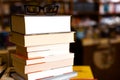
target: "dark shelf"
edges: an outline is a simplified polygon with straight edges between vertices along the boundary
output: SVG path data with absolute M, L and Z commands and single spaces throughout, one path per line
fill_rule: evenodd
M 9 3 L 20 2 L 24 3 L 27 2 L 35 2 L 32 0 L 5 0 L 4 2 L 4 0 L 1 2 L 5 3 Z M 44 0 L 34 0 L 37 2 L 42 2 Z
M 120 13 L 109 13 L 101 14 L 99 13 L 100 16 L 104 16 L 109 15 L 113 16 L 116 15 L 120 15 Z
M 78 12 L 75 14 L 73 15 L 99 15 L 99 12 L 98 11 L 88 12 L 84 12 L 80 11 L 82 12 Z
M 99 4 L 120 4 L 120 2 L 106 2 L 102 3 L 104 2 L 99 2 Z

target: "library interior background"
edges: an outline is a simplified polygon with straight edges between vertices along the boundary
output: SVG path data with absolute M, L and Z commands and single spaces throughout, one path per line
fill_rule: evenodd
M 8 66 L 3 68 L 5 69 L 1 70 L 0 71 L 0 77 L 3 77 L 4 72 L 8 69 L 6 68 L 12 66 L 11 54 L 16 53 L 16 44 L 13 43 L 9 41 L 9 36 L 11 35 L 10 33 L 12 29 L 11 28 L 12 24 L 11 23 L 11 16 L 16 14 L 21 15 L 29 15 L 50 16 L 54 16 L 58 15 L 62 16 L 71 16 L 71 24 L 70 22 L 71 31 L 74 32 L 74 42 L 69 43 L 69 51 L 74 54 L 74 57 L 73 66 L 90 66 L 94 79 L 84 79 L 85 80 L 120 80 L 120 30 L 120 0 L 0 0 L 0 68 L 6 64 Z M 42 10 L 47 4 L 52 4 L 48 6 L 52 8 L 57 6 L 58 6 L 56 12 L 50 12 L 50 10 L 46 11 Z M 40 6 L 44 6 L 44 7 L 40 7 Z M 82 80 L 82 79 L 78 79 L 78 80 Z M 17 22 L 20 24 L 22 23 Z

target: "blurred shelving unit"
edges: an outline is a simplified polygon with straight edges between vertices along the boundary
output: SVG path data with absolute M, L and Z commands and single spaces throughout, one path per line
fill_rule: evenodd
M 120 4 L 120 0 L 110 0 L 106 1 L 102 0 L 104 1 L 100 0 L 99 5 L 99 13 L 101 17 L 104 16 L 102 17 L 107 16 L 120 16 L 120 9 L 119 11 Z

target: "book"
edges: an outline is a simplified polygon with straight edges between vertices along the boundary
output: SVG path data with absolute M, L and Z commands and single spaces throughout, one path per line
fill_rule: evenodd
M 32 52 L 37 51 L 44 51 L 48 50 L 46 51 L 51 50 L 69 50 L 69 43 L 62 43 L 64 44 L 60 43 L 62 44 L 53 44 L 49 45 L 35 46 L 25 47 L 18 45 L 16 45 L 16 51 L 20 53 Z
M 71 54 L 64 54 L 58 55 L 48 56 L 43 58 L 39 58 L 29 59 L 23 56 L 16 54 L 12 54 L 13 61 L 14 60 L 15 60 L 19 61 L 25 65 L 29 65 L 33 64 L 42 63 L 53 62 L 54 61 L 63 60 L 69 58 L 74 57 L 74 54 L 70 53 Z
M 49 56 L 60 55 L 65 54 L 69 54 L 71 52 L 66 51 L 68 52 L 64 51 L 57 50 L 54 50 L 50 51 L 39 51 L 26 53 L 15 53 L 17 54 L 25 57 L 29 59 L 40 58 L 48 57 Z
M 35 16 L 31 15 L 14 15 L 14 17 L 13 15 L 11 19 L 12 25 L 12 31 L 24 34 L 33 34 L 44 33 L 48 33 L 63 32 L 70 32 L 70 26 L 71 16 L 37 16 L 33 15 Z
M 66 67 L 61 67 L 53 69 L 45 70 L 46 71 L 41 71 L 33 73 L 28 74 L 24 74 L 20 73 L 22 74 L 18 73 L 16 73 L 22 77 L 24 78 L 22 79 L 29 80 L 34 80 L 42 78 L 56 76 L 61 75 L 67 73 L 73 72 L 72 66 L 64 66 Z
M 63 43 L 74 42 L 74 32 L 59 33 L 44 34 L 32 35 L 23 35 L 18 33 L 12 32 L 11 32 L 10 36 L 10 40 L 11 42 L 21 46 L 26 46 L 24 47 L 32 46 L 45 45 L 54 44 Z
M 56 76 L 48 78 L 40 79 L 35 79 L 38 80 L 68 80 L 72 77 L 76 76 L 78 74 L 75 72 L 72 72 L 68 73 Z M 26 80 L 18 74 L 16 73 L 12 73 L 11 75 L 14 80 Z
M 71 80 L 69 79 L 73 77 L 78 75 L 77 74 L 76 72 L 71 72 L 69 73 L 68 73 L 60 75 L 47 78 L 39 79 L 35 79 L 38 80 Z
M 101 14 L 105 14 L 104 8 L 104 4 L 100 4 L 99 9 L 99 13 Z
M 49 62 L 38 63 L 36 64 L 26 65 L 20 61 L 17 60 L 13 58 L 13 65 L 15 68 L 16 72 L 22 73 L 23 74 L 27 74 L 39 71 L 42 71 L 56 68 L 67 66 L 73 65 L 73 56 L 72 58 L 68 58 L 61 60 L 60 60 Z M 18 65 L 18 63 L 19 63 L 19 64 Z M 57 63 L 58 63 L 58 64 L 57 65 Z
M 120 13 L 120 9 L 119 11 L 120 4 L 115 4 L 115 13 Z
M 43 58 L 44 57 L 56 55 L 67 54 L 71 53 L 68 51 L 70 50 L 48 50 L 44 51 L 37 51 L 24 53 L 20 52 L 22 53 L 18 52 L 16 54 L 24 56 L 29 59 L 37 58 L 41 58 L 42 57 Z
M 109 6 L 109 13 L 114 13 L 115 11 L 115 4 L 114 3 L 110 3 Z
M 55 55 L 68 54 L 69 54 L 69 44 L 68 43 L 66 44 L 60 44 L 50 45 L 46 45 L 42 47 L 43 46 L 39 46 L 27 47 L 17 46 L 16 51 L 17 54 L 20 55 L 27 57 L 28 59 L 37 58 L 49 56 L 52 55 L 50 56 Z
M 73 66 L 73 71 L 77 72 L 77 76 L 74 77 L 69 80 L 95 80 L 91 70 L 90 66 Z

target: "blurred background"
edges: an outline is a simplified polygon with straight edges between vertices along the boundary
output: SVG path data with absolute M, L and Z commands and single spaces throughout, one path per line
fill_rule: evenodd
M 25 5 L 35 5 L 33 6 L 32 7 L 31 12 L 36 13 L 37 11 L 36 6 L 40 6 L 43 7 L 44 5 L 54 3 L 59 6 L 58 12 L 57 15 L 71 15 L 71 30 L 76 32 L 75 33 L 75 42 L 70 44 L 70 52 L 74 52 L 75 56 L 74 61 L 74 65 L 88 65 L 90 66 L 95 77 L 99 80 L 119 80 L 120 78 L 120 73 L 119 75 L 120 69 L 120 49 L 120 0 L 1 0 L 0 3 L 0 51 L 6 50 L 9 48 L 7 47 L 15 46 L 14 44 L 9 42 L 9 33 L 11 30 L 11 25 L 12 27 L 11 20 L 11 15 L 20 14 L 29 14 L 31 15 L 28 11 L 26 11 Z M 40 11 L 36 14 L 32 14 L 32 15 L 40 15 L 44 15 L 42 11 Z

